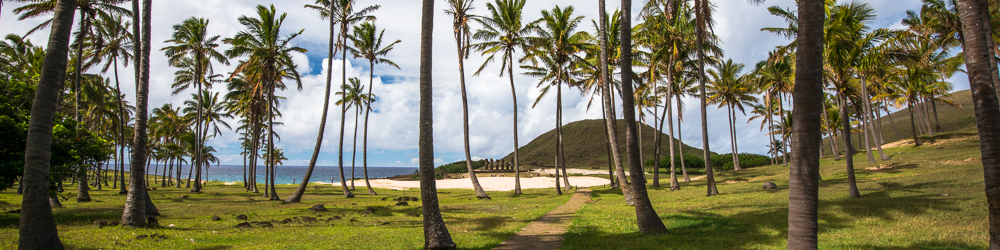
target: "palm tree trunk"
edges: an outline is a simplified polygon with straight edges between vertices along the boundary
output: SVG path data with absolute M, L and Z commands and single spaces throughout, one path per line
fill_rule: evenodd
M 871 164 L 877 163 L 876 162 L 871 149 L 871 139 L 870 141 L 871 133 L 870 125 L 864 115 L 865 111 L 857 112 L 861 117 L 859 117 L 862 124 L 858 124 L 862 127 L 861 136 L 859 139 L 863 140 L 867 157 L 868 163 Z
M 329 19 L 329 25 L 330 33 L 328 47 L 328 54 L 326 78 L 326 85 L 324 97 L 324 102 L 319 129 L 316 142 L 314 148 L 307 170 L 299 186 L 291 196 L 284 201 L 287 203 L 299 203 L 306 189 L 316 165 L 322 144 L 322 141 L 324 136 L 327 119 L 332 81 L 332 58 L 334 58 L 335 28 L 335 19 L 332 15 Z M 330 3 L 330 13 L 334 13 L 335 9 L 335 5 Z M 365 132 L 365 139 L 367 134 L 367 113 L 366 111 Z M 369 85 L 369 92 L 371 89 L 371 85 Z M 366 177 L 366 185 L 367 183 L 367 175 Z M 366 168 L 366 161 L 364 161 Z
M 167 159 L 164 166 L 163 173 L 160 183 L 161 187 L 167 187 L 168 177 L 168 173 L 174 173 L 172 172 L 173 166 L 173 160 L 168 158 L 165 159 Z M 169 166 L 170 172 L 168 172 L 168 164 Z
M 782 94 L 778 93 L 779 111 L 779 119 L 781 119 L 781 122 L 779 122 L 782 138 L 781 150 L 783 161 L 783 165 L 787 167 L 789 163 L 789 157 L 786 145 L 789 143 L 786 137 L 788 133 L 786 126 L 787 124 L 784 122 L 785 118 L 784 118 L 786 113 L 783 105 L 783 101 Z
M 565 186 L 566 191 L 571 189 L 566 170 L 566 165 L 565 156 L 562 133 L 562 109 L 561 92 L 561 88 L 562 82 L 557 83 L 557 113 L 556 117 L 557 123 L 556 129 L 558 138 L 557 143 L 558 141 L 558 154 L 560 158 L 560 165 L 562 169 L 563 173 L 563 179 Z M 561 75 L 561 72 L 558 74 Z
M 621 61 L 622 77 L 623 99 L 623 113 L 626 126 L 626 147 L 629 160 L 629 166 L 635 211 L 638 226 L 642 234 L 662 235 L 668 233 L 666 228 L 654 209 L 647 194 L 645 176 L 642 170 L 642 164 L 639 160 L 641 154 L 637 138 L 634 110 L 635 106 L 632 85 L 632 63 L 631 0 L 622 0 L 621 23 Z
M 938 113 L 936 107 L 936 103 L 935 99 L 932 94 L 930 101 L 933 115 L 935 131 L 940 132 L 944 132 L 942 127 L 940 126 L 940 122 L 938 117 Z
M 654 105 L 653 115 L 654 119 L 654 126 L 656 126 L 654 140 L 653 184 L 653 187 L 660 188 L 659 181 L 660 157 L 660 153 L 662 134 L 663 129 L 664 119 L 666 115 L 666 109 L 663 110 L 662 118 L 659 118 L 659 123 L 656 116 L 658 109 L 658 105 Z M 654 84 L 654 97 L 658 97 L 658 90 Z M 668 95 L 667 101 L 668 103 L 670 99 Z
M 420 86 L 419 135 L 418 139 L 421 195 L 424 239 L 424 249 L 454 249 L 456 246 L 443 220 L 439 207 L 434 174 L 433 116 L 432 101 L 432 45 L 434 0 L 423 0 L 421 26 L 420 63 Z
M 123 194 L 127 193 L 124 177 L 124 161 L 125 155 L 124 148 L 126 144 L 124 143 L 125 137 L 124 133 L 125 133 L 126 116 L 127 114 L 124 108 L 123 101 L 124 96 L 121 92 L 120 83 L 118 72 L 118 68 L 117 57 L 114 60 L 114 72 L 118 102 L 119 113 L 118 134 L 120 147 L 119 150 L 120 159 L 118 159 L 117 164 L 122 171 L 122 176 L 120 180 L 121 184 L 121 188 L 118 194 Z
M 464 65 L 464 61 L 467 49 L 462 46 L 463 42 L 463 37 L 459 30 L 455 30 L 454 36 L 455 35 L 457 50 L 458 52 L 460 85 L 463 109 L 463 134 L 464 150 L 466 161 L 465 161 L 470 178 L 478 199 L 491 199 L 482 188 L 475 173 L 475 170 L 472 165 L 471 152 L 469 138 L 470 134 L 469 130 L 468 103 L 465 82 Z
M 274 108 L 271 106 L 275 104 L 274 92 L 275 86 L 273 78 L 268 78 L 270 83 L 268 90 L 268 150 L 268 156 L 267 163 L 270 167 L 270 194 L 271 192 L 270 200 L 280 200 L 280 199 L 275 190 L 276 163 L 273 139 L 274 134 L 273 127 L 273 120 Z
M 608 135 L 609 131 L 607 126 L 603 126 L 605 131 L 605 142 L 607 157 L 607 161 L 609 173 L 608 177 L 610 182 L 609 186 L 612 190 L 617 188 L 616 181 L 614 173 L 614 166 L 612 162 L 613 160 L 611 149 L 611 141 Z M 608 124 L 607 114 L 603 111 L 607 108 L 602 100 L 601 102 L 602 110 L 602 119 L 604 124 Z M 609 93 L 602 93 L 602 99 L 603 95 L 607 95 Z
M 377 193 L 373 190 L 369 181 L 368 173 L 367 168 L 367 142 L 368 122 L 369 114 L 371 110 L 370 103 L 365 105 L 365 115 L 363 139 L 363 170 L 364 174 L 365 182 L 369 195 L 377 195 Z M 370 61 L 370 74 L 368 90 L 368 96 L 371 97 L 372 95 L 373 81 L 373 77 L 374 61 Z M 478 184 L 478 180 L 474 178 L 474 185 Z
M 340 181 L 345 198 L 354 198 L 354 196 L 349 189 L 346 182 L 343 165 L 344 165 L 343 155 L 345 126 L 346 112 L 346 102 L 341 104 L 341 121 L 339 145 L 338 156 L 339 167 Z M 342 52 L 342 77 L 341 94 L 342 92 L 341 100 L 346 100 L 346 85 L 347 81 L 346 76 L 346 50 Z M 341 33 L 340 37 L 342 44 L 346 44 L 346 35 Z M 341 29 L 342 33 L 346 32 L 346 24 L 341 23 Z
M 202 86 L 201 79 L 204 72 L 202 69 L 200 55 L 196 57 L 196 67 L 199 79 L 196 80 L 197 90 L 197 108 L 195 125 L 196 129 L 195 134 L 195 150 L 194 152 L 192 168 L 195 172 L 194 184 L 191 193 L 201 193 L 201 176 L 203 159 L 202 161 L 203 138 L 202 132 L 202 108 L 203 110 L 202 101 Z
M 638 138 L 639 152 L 640 152 L 639 156 L 640 166 L 642 167 L 643 173 L 646 173 L 645 165 L 644 163 L 642 145 L 643 147 L 642 139 L 642 135 L 643 135 L 642 131 L 643 125 L 643 119 L 644 115 L 640 106 L 636 110 L 637 120 L 636 124 L 638 132 Z
M 677 139 L 679 144 L 677 148 L 678 148 L 678 153 L 680 160 L 683 178 L 685 182 L 690 182 L 691 180 L 686 170 L 686 164 L 684 160 L 684 155 L 683 150 L 684 144 L 681 138 L 683 138 L 682 129 L 682 110 L 680 109 L 681 105 L 681 98 L 679 94 L 676 97 L 678 114 L 677 131 Z
M 924 97 L 921 105 L 921 109 L 923 114 L 924 121 L 928 132 L 929 132 L 929 135 L 934 136 L 935 134 L 935 130 L 932 125 L 931 123 L 930 114 L 929 102 L 929 98 Z
M 518 117 L 517 96 L 515 88 L 512 69 L 513 67 L 513 57 L 508 58 L 508 75 L 511 88 L 512 97 L 513 105 L 513 131 L 514 153 L 513 157 L 514 161 L 515 169 L 515 185 L 514 194 L 522 194 L 520 183 L 519 172 L 520 165 L 519 160 L 518 128 L 518 123 L 517 125 Z M 426 4 L 428 0 L 425 0 L 425 4 Z
M 787 249 L 818 249 L 818 210 L 819 160 L 815 145 L 822 142 L 820 136 L 820 112 L 826 113 L 823 103 L 823 31 L 825 14 L 823 0 L 801 0 L 798 4 L 799 15 L 796 57 L 796 82 L 793 91 L 793 137 L 792 163 L 789 169 L 789 199 Z
M 355 120 L 354 133 L 352 141 L 352 145 L 353 147 L 352 152 L 351 175 L 351 186 L 350 188 L 353 192 L 355 189 L 355 181 L 356 177 L 355 173 L 356 167 L 355 163 L 356 157 L 357 132 L 359 123 L 358 119 L 361 111 L 360 108 L 360 104 L 357 104 L 355 115 Z
M 987 199 L 989 215 L 989 249 L 1000 249 L 1000 189 L 996 188 L 1000 185 L 1000 148 L 996 147 L 1000 144 L 1000 126 L 1000 113 L 995 85 L 997 76 L 994 70 L 996 64 L 989 59 L 990 55 L 987 36 L 990 29 L 989 23 L 982 14 L 989 9 L 981 10 L 987 1 L 965 0 L 958 0 L 957 5 L 960 15 L 965 43 L 964 49 L 965 57 L 972 94 L 980 140 L 980 147 L 984 171 L 985 191 Z
M 664 118 L 666 120 L 670 134 L 668 138 L 668 144 L 670 159 L 670 190 L 673 191 L 680 190 L 680 188 L 676 172 L 676 164 L 674 146 L 674 141 L 679 138 L 675 138 L 673 119 L 673 107 L 672 103 L 673 93 L 672 83 L 668 82 L 667 95 L 665 107 L 666 115 Z M 673 79 L 672 74 L 670 69 L 668 69 L 668 79 Z M 678 147 L 682 147 L 684 145 L 679 143 Z
M 608 51 L 609 49 L 606 28 L 606 18 L 599 18 L 601 29 L 599 37 L 601 41 L 601 76 L 603 91 L 608 94 L 602 96 L 603 102 L 605 106 L 605 114 L 608 118 L 606 122 L 607 132 L 615 166 L 615 174 L 617 178 L 617 184 L 622 191 L 626 205 L 633 205 L 634 201 L 632 189 L 625 175 L 622 159 L 617 137 L 617 117 L 614 112 L 616 106 L 612 103 L 614 94 L 612 84 L 608 70 Z M 606 15 L 604 9 L 604 0 L 599 0 L 599 10 L 601 16 Z
M 911 129 L 913 132 L 913 138 L 916 146 L 920 146 L 921 144 L 919 140 L 916 125 L 913 109 L 914 109 L 912 100 L 911 98 L 908 102 L 908 108 L 910 116 L 911 124 Z
M 712 167 L 708 135 L 707 106 L 707 97 L 705 87 L 706 83 L 705 74 L 705 67 L 703 45 L 704 37 L 706 32 L 704 27 L 706 20 L 704 10 L 707 6 L 706 0 L 695 0 L 697 25 L 696 46 L 698 61 L 698 67 L 700 98 L 701 121 L 703 158 L 705 163 L 705 169 L 707 184 L 707 195 L 710 196 L 718 194 L 718 190 L 716 186 Z
M 856 153 L 852 143 L 851 134 L 850 118 L 847 107 L 848 101 L 843 92 L 837 94 L 840 101 L 841 123 L 842 135 L 844 136 L 845 152 L 845 159 L 848 180 L 849 192 L 849 196 L 852 198 L 860 198 L 860 194 L 857 188 L 854 172 L 854 168 L 853 155 Z
M 887 161 L 892 159 L 884 152 L 882 147 L 882 143 L 879 139 L 882 133 L 876 129 L 875 120 L 872 115 L 873 109 L 871 103 L 871 98 L 866 87 L 862 87 L 862 92 L 865 102 L 864 100 L 862 104 L 865 109 L 863 115 L 866 120 L 866 124 L 868 128 L 869 133 L 866 133 L 871 135 L 873 141 L 875 141 L 875 147 L 879 154 L 882 161 Z M 861 85 L 865 86 L 865 80 L 866 79 L 862 78 L 863 84 Z M 870 155 L 871 147 L 868 148 Z
M 555 178 L 556 194 L 559 195 L 563 195 L 561 186 L 560 188 L 559 178 L 560 174 L 559 173 L 559 168 L 560 164 L 558 152 L 557 150 L 557 155 L 555 155 L 554 160 L 554 165 L 553 170 L 554 168 Z
M 141 57 L 137 56 L 136 63 L 141 61 L 141 65 L 137 68 L 141 70 L 141 76 L 137 84 L 134 145 L 131 166 L 140 166 L 130 168 L 130 179 L 127 198 L 121 222 L 123 226 L 141 227 L 146 225 L 146 213 L 147 195 L 142 178 L 143 174 L 142 166 L 146 163 L 147 127 L 147 114 L 149 87 L 151 39 L 151 0 L 143 0 L 142 35 L 141 43 L 142 47 Z M 138 1 L 134 1 L 133 8 L 133 13 L 137 13 Z

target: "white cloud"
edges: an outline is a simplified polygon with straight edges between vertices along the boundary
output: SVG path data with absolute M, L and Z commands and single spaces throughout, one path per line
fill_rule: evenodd
M 401 66 L 401 70 L 384 65 L 375 66 L 372 91 L 380 98 L 369 117 L 368 151 L 385 153 L 369 160 L 370 164 L 403 165 L 417 148 L 419 37 L 419 1 L 379 2 L 381 9 L 375 12 L 378 27 L 385 29 L 386 40 L 403 40 L 387 57 Z M 313 68 L 321 67 L 321 74 L 307 74 L 302 77 L 303 91 L 297 91 L 294 86 L 277 94 L 288 98 L 281 106 L 282 117 L 274 119 L 285 124 L 276 128 L 282 139 L 279 144 L 291 158 L 286 165 L 306 165 L 311 155 L 320 121 L 326 77 L 328 29 L 315 12 L 300 7 L 312 0 L 294 0 L 275 5 L 278 11 L 288 13 L 283 29 L 288 33 L 306 29 L 293 43 L 310 50 L 307 54 L 292 56 L 300 72 L 311 72 Z M 255 15 L 254 5 L 270 3 L 262 0 L 241 1 L 229 0 L 178 0 L 154 3 L 150 109 L 169 103 L 179 106 L 195 92 L 188 90 L 176 95 L 169 95 L 175 69 L 167 65 L 165 56 L 160 50 L 172 32 L 171 26 L 191 16 L 210 18 L 209 34 L 231 37 L 244 28 L 236 21 L 240 15 Z M 476 159 L 502 157 L 513 150 L 513 105 L 508 75 L 500 76 L 498 62 L 488 66 L 479 77 L 472 74 L 486 59 L 474 52 L 465 64 L 470 127 L 470 148 Z M 439 155 L 463 152 L 462 105 L 453 40 L 449 17 L 439 10 L 435 14 L 434 59 L 434 124 L 435 152 Z M 724 41 L 726 56 L 751 67 L 776 45 L 787 44 L 788 40 L 758 30 L 764 27 L 784 26 L 784 21 L 768 14 L 765 8 L 772 5 L 787 7 L 794 6 L 794 0 L 773 0 L 762 6 L 752 6 L 743 1 L 715 1 L 718 7 L 716 31 Z M 555 96 L 549 95 L 531 108 L 539 92 L 537 79 L 521 75 L 521 69 L 514 69 L 518 118 L 518 144 L 524 145 L 537 136 L 554 128 Z M 340 108 L 331 103 L 340 98 L 334 95 L 341 81 L 341 58 L 333 59 L 333 89 L 319 165 L 336 164 L 341 119 Z M 590 97 L 582 95 L 578 89 L 563 89 L 564 122 L 602 118 L 598 102 L 588 112 L 586 105 Z M 590 20 L 597 16 L 596 3 L 571 0 L 528 1 L 525 11 L 527 20 L 538 18 L 540 10 L 560 6 L 575 5 L 577 15 L 587 16 L 581 30 L 591 31 Z M 873 22 L 874 27 L 897 27 L 906 10 L 919 8 L 920 0 L 872 1 L 872 5 L 879 10 L 879 19 Z M 745 124 L 746 117 L 738 113 L 737 135 L 742 151 L 765 153 L 766 135 L 760 132 L 758 123 Z M 689 145 L 701 148 L 700 113 L 697 99 L 684 98 L 686 104 L 682 139 Z M 220 137 L 211 139 L 209 145 L 219 148 L 222 164 L 242 164 L 237 133 L 226 131 Z M 39 18 L 18 21 L 10 11 L 23 4 L 10 3 L 3 10 L 0 25 L 5 33 L 22 34 L 45 19 Z M 709 139 L 712 151 L 729 152 L 729 142 L 725 117 L 709 121 Z M 370 69 L 366 60 L 348 58 L 347 77 L 359 77 L 367 86 Z M 349 161 L 354 144 L 351 140 L 356 119 L 350 110 L 345 118 L 344 160 Z M 135 90 L 131 67 L 123 65 L 119 69 L 124 93 L 131 97 Z M 45 44 L 49 31 L 44 30 L 27 37 L 37 44 Z M 215 63 L 215 71 L 222 73 L 231 72 L 235 66 Z M 708 107 L 708 117 L 724 117 L 725 110 Z M 967 89 L 964 76 L 956 78 L 956 89 Z M 485 1 L 477 1 L 474 13 L 486 12 Z M 642 2 L 634 2 L 632 14 L 637 14 Z M 221 84 L 211 89 L 216 92 L 225 91 L 225 86 Z M 609 1 L 608 10 L 617 9 L 617 4 Z M 443 2 L 438 2 L 437 10 L 445 8 Z M 417 165 L 417 158 L 412 158 L 409 165 Z M 435 164 L 443 164 L 443 159 L 435 158 Z

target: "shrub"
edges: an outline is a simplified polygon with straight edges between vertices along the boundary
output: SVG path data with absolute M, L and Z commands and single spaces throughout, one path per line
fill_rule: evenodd
M 696 155 L 685 154 L 681 157 L 675 156 L 675 167 L 680 169 L 682 159 L 684 161 L 684 165 L 688 170 L 695 169 L 704 169 L 704 160 Z M 670 165 L 669 162 L 669 154 L 668 156 L 664 156 L 660 162 L 660 168 L 664 168 L 669 170 Z M 654 161 L 652 159 L 646 161 L 645 165 L 650 166 L 654 165 Z
M 435 173 L 439 175 L 445 174 L 462 173 L 468 173 L 468 169 L 464 160 L 462 161 L 458 161 L 451 163 L 439 166 L 440 167 L 435 168 Z M 486 161 L 480 160 L 478 161 L 473 161 L 473 168 L 476 169 L 482 168 L 485 164 Z
M 770 158 L 764 155 L 748 153 L 740 153 L 739 157 L 742 169 L 770 165 Z M 734 169 L 732 154 L 715 155 L 711 157 L 712 159 L 713 170 L 720 171 L 730 171 Z

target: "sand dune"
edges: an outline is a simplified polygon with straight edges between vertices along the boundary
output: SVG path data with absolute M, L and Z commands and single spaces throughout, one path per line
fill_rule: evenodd
M 514 177 L 480 177 L 478 179 L 485 191 L 512 191 L 514 188 Z M 420 184 L 419 181 L 399 181 L 384 179 L 374 179 L 369 181 L 374 188 L 400 189 L 406 188 L 409 189 L 418 189 Z M 535 177 L 533 178 L 521 178 L 521 189 L 540 188 L 555 188 L 555 179 L 546 177 Z M 569 177 L 570 184 L 577 187 L 586 187 L 606 185 L 610 183 L 607 179 L 592 177 Z M 438 189 L 453 189 L 457 188 L 472 189 L 471 180 L 467 179 L 453 179 L 437 180 L 436 185 Z M 364 188 L 364 180 L 356 180 L 355 185 Z M 331 184 L 338 187 L 341 183 L 316 182 L 323 184 Z

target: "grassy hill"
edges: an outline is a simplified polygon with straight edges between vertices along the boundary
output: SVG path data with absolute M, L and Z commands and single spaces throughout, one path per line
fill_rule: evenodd
M 970 90 L 951 92 L 951 96 L 945 98 L 958 106 L 953 106 L 940 103 L 937 104 L 938 117 L 940 124 L 944 132 L 959 131 L 971 128 L 976 128 L 975 117 L 971 94 Z M 884 116 L 878 119 L 882 127 L 883 137 L 887 143 L 891 144 L 898 141 L 908 141 L 912 145 L 912 131 L 910 122 L 909 109 L 905 108 L 895 112 L 888 116 Z M 858 151 L 864 149 L 863 142 L 859 141 L 860 133 L 852 132 L 852 143 Z M 828 137 L 823 142 L 824 156 L 831 157 L 831 150 Z M 844 149 L 842 139 L 838 133 L 838 147 L 842 153 Z M 933 125 L 933 115 L 931 121 Z
M 604 120 L 582 120 L 563 125 L 563 138 L 567 167 L 580 168 L 607 169 L 608 157 L 605 139 Z M 554 165 L 556 144 L 556 131 L 554 129 L 537 137 L 527 144 L 519 149 L 521 164 L 530 167 L 550 167 Z M 653 159 L 654 151 L 654 137 L 657 130 L 650 126 L 643 124 L 641 131 L 643 160 Z M 623 120 L 618 120 L 618 145 L 622 151 L 623 163 L 627 164 L 625 153 L 625 124 Z M 702 157 L 702 150 L 684 144 L 683 153 Z M 661 157 L 668 154 L 668 135 L 663 134 L 661 145 Z M 513 161 L 513 152 L 502 158 L 507 161 Z M 676 145 L 680 144 L 679 140 L 674 139 Z M 690 133 L 697 133 L 697 130 Z

